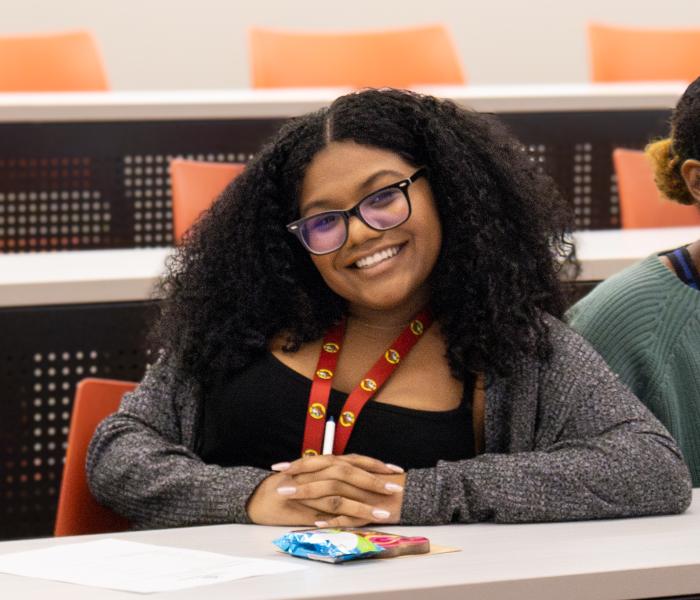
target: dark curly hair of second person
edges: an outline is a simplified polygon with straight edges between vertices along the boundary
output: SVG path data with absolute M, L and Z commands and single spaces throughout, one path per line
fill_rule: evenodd
M 206 388 L 217 374 L 236 372 L 261 356 L 275 334 L 288 333 L 287 350 L 295 350 L 304 342 L 321 338 L 327 328 L 345 314 L 345 301 L 328 288 L 299 242 L 284 227 L 298 217 L 298 197 L 305 170 L 315 155 L 330 142 L 347 140 L 392 151 L 418 167 L 425 165 L 443 228 L 443 246 L 431 278 L 433 313 L 448 344 L 447 358 L 453 374 L 462 381 L 467 372 L 508 375 L 523 355 L 534 354 L 543 359 L 551 353 L 543 311 L 561 318 L 566 302 L 559 277 L 562 266 L 574 264 L 573 247 L 567 240 L 572 223 L 571 213 L 549 177 L 536 168 L 524 149 L 494 117 L 463 109 L 450 101 L 403 91 L 386 89 L 361 91 L 338 98 L 328 108 L 288 121 L 227 188 L 189 234 L 170 261 L 161 291 L 165 298 L 155 340 L 176 366 Z
M 670 199 L 685 205 L 693 205 L 697 203 L 687 186 L 681 173 L 681 167 L 686 160 L 691 159 L 700 160 L 700 94 L 700 76 L 687 87 L 672 114 L 670 137 L 649 144 L 645 150 L 652 160 L 654 167 L 656 184 L 665 196 Z

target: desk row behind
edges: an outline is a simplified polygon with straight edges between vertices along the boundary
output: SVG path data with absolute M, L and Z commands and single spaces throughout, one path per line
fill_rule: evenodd
M 137 249 L 80 251 L 55 253 L 12 254 L 0 256 L 0 307 L 8 307 L 144 301 L 153 299 L 154 286 L 162 273 L 168 255 L 173 251 L 169 247 Z M 582 269 L 579 280 L 583 282 L 595 282 L 605 279 L 652 253 L 676 247 L 700 239 L 700 227 L 586 231 L 576 233 L 574 239 Z

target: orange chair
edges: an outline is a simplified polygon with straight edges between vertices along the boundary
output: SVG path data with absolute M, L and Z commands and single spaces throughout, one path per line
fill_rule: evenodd
M 107 78 L 100 52 L 92 35 L 85 31 L 69 33 L 0 37 L 0 92 L 48 92 L 71 91 L 104 91 L 109 89 Z
M 302 87 L 386 87 L 409 88 L 415 85 L 447 84 L 462 85 L 466 80 L 459 58 L 448 31 L 442 24 L 410 28 L 371 32 L 331 33 L 312 33 L 254 28 L 249 31 L 252 87 L 259 88 Z
M 54 536 L 62 536 L 121 531 L 128 529 L 130 523 L 109 509 L 99 504 L 90 493 L 87 483 L 85 471 L 85 464 L 88 445 L 96 427 L 104 418 L 116 411 L 124 394 L 135 388 L 136 384 L 131 382 L 101 379 L 85 379 L 78 383 L 73 409 L 54 532 Z
M 697 207 L 683 205 L 669 200 L 661 195 L 655 183 L 652 166 L 644 152 L 617 148 L 613 153 L 613 159 L 617 180 L 620 209 L 621 226 L 626 229 L 635 228 L 666 227 L 700 225 L 700 212 Z
M 588 35 L 591 69 L 591 79 L 595 82 L 671 81 L 693 81 L 700 73 L 700 29 L 642 29 L 615 27 L 591 23 L 588 27 Z
M 173 230 L 175 240 L 178 244 L 182 240 L 185 233 L 208 208 L 230 182 L 244 170 L 245 165 L 240 163 L 224 163 L 204 162 L 181 159 L 173 159 L 170 164 L 170 170 L 172 193 Z

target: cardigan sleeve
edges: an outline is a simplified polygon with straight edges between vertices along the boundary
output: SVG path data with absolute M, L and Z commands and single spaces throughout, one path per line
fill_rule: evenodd
M 142 382 L 134 392 L 125 395 L 118 411 L 103 421 L 96 430 L 89 447 L 86 466 L 89 487 L 99 502 L 127 518 L 136 528 L 150 528 L 233 522 L 249 522 L 245 508 L 246 502 L 257 486 L 271 472 L 253 467 L 223 467 L 205 464 L 192 450 L 197 411 L 195 387 L 178 380 L 175 370 L 162 360 L 148 370 Z
M 578 335 L 557 321 L 552 323 L 550 335 L 554 349 L 549 363 L 531 365 L 509 381 L 496 381 L 487 392 L 487 453 L 472 459 L 456 462 L 439 462 L 436 468 L 408 471 L 402 510 L 402 523 L 411 524 L 487 521 L 510 523 L 624 517 L 683 512 L 691 502 L 691 487 L 688 469 L 676 444 L 664 427 L 617 378 L 598 354 Z

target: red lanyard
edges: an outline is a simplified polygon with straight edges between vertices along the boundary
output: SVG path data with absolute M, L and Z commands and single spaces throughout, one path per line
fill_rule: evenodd
M 338 455 L 343 454 L 353 429 L 365 404 L 371 399 L 394 372 L 401 360 L 405 358 L 421 336 L 432 325 L 432 317 L 428 309 L 424 309 L 414 317 L 399 336 L 366 374 L 348 397 L 342 408 L 336 429 L 332 454 Z M 324 338 L 309 398 L 302 450 L 302 456 L 321 454 L 327 409 L 332 383 L 345 331 L 345 320 L 328 329 Z

